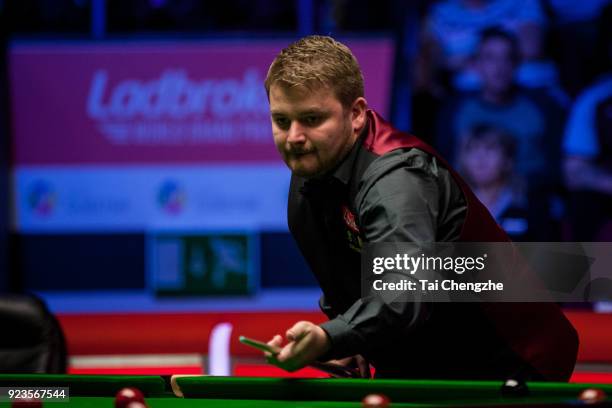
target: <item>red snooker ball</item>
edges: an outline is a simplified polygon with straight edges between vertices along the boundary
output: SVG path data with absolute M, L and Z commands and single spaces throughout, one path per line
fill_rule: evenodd
M 128 403 L 126 407 L 127 408 L 147 408 L 147 405 L 139 401 L 133 401 L 129 403 Z
M 389 407 L 390 401 L 388 397 L 384 395 L 380 394 L 368 394 L 362 401 L 362 408 L 385 408 Z
M 145 404 L 144 396 L 141 391 L 136 388 L 131 387 L 127 387 L 122 389 L 117 392 L 115 399 L 115 408 L 127 408 L 128 404 L 132 402 L 139 402 Z
M 579 396 L 579 400 L 586 404 L 595 404 L 604 401 L 607 397 L 604 391 L 600 389 L 593 388 L 589 388 L 582 391 Z
M 43 406 L 42 400 L 25 398 L 23 399 L 14 399 L 11 405 L 12 408 L 42 408 Z

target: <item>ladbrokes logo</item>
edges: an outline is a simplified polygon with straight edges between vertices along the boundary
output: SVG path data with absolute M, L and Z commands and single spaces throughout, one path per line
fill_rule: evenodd
M 53 211 L 56 205 L 56 194 L 52 187 L 46 181 L 36 181 L 31 187 L 28 194 L 28 203 L 31 210 L 36 214 L 40 216 L 49 216 Z
M 186 199 L 186 195 L 182 187 L 176 181 L 167 181 L 161 185 L 158 194 L 158 202 L 161 208 L 167 213 L 175 215 L 180 213 L 183 209 Z
M 87 101 L 87 112 L 89 117 L 98 123 L 100 131 L 114 144 L 221 144 L 242 141 L 253 143 L 269 143 L 270 127 L 267 110 L 267 99 L 262 85 L 263 79 L 256 69 L 246 69 L 241 78 L 209 79 L 199 81 L 191 79 L 184 70 L 170 69 L 162 72 L 159 78 L 147 81 L 130 78 L 115 82 L 106 70 L 97 70 L 93 75 Z

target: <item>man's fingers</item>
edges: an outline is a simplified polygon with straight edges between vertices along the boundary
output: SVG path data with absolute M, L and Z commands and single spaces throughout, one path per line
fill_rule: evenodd
M 310 363 L 326 351 L 327 343 L 327 336 L 322 329 L 310 322 L 306 321 L 300 321 L 293 325 L 290 329 L 286 331 L 286 340 L 289 342 L 282 347 L 283 339 L 277 334 L 268 344 L 275 347 L 279 347 L 279 353 L 273 355 L 270 353 L 265 354 L 269 363 L 276 365 L 288 371 L 294 371 Z
M 370 370 L 369 363 L 363 356 L 359 355 L 358 354 L 355 358 L 359 369 L 359 372 L 361 376 L 361 378 L 371 378 L 371 374 Z
M 296 353 L 295 346 L 296 342 L 290 342 L 282 348 L 276 357 L 279 362 L 286 362 L 286 361 L 295 357 L 295 351 Z
M 270 346 L 280 349 L 282 345 L 283 340 L 281 335 L 277 334 L 269 341 L 266 343 Z M 272 356 L 272 353 L 268 352 L 263 352 L 267 359 L 268 358 Z
M 286 337 L 288 341 L 299 341 L 302 337 L 308 333 L 311 328 L 313 324 L 310 322 L 304 321 L 300 321 L 286 331 Z
M 285 352 L 282 351 L 278 354 L 274 355 L 270 355 L 266 356 L 266 361 L 270 364 L 278 367 L 289 372 L 295 371 L 301 367 L 297 365 L 292 361 L 293 355 L 289 352 L 285 351 Z
M 334 359 L 326 361 L 326 363 L 339 365 L 344 366 L 348 366 L 350 362 L 351 357 L 347 357 L 349 358 L 338 359 Z
M 278 334 L 274 336 L 267 344 L 274 347 L 281 347 L 283 340 L 282 336 Z

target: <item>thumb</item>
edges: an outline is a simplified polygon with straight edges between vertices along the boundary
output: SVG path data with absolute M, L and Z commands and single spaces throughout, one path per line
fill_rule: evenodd
M 287 330 L 286 335 L 286 339 L 289 341 L 298 341 L 308 333 L 312 324 L 312 323 L 305 321 L 300 321 L 295 324 L 291 328 Z

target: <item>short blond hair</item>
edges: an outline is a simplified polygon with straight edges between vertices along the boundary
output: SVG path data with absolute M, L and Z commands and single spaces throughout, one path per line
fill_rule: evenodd
M 348 47 L 328 36 L 312 35 L 303 38 L 293 43 L 279 53 L 270 66 L 265 82 L 266 91 L 269 96 L 271 86 L 277 84 L 283 87 L 305 87 L 312 90 L 322 86 L 331 88 L 338 99 L 345 108 L 349 108 L 357 98 L 364 96 L 364 83 L 361 70 L 356 59 Z

